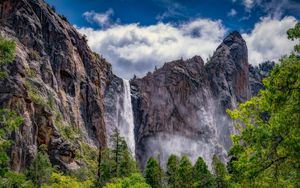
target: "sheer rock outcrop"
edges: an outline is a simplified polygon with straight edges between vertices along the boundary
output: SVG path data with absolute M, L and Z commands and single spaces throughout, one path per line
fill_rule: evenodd
M 110 64 L 89 49 L 84 36 L 80 35 L 72 25 L 68 23 L 65 18 L 55 13 L 53 9 L 42 0 L 0 0 L 0 26 L 1 36 L 15 40 L 17 44 L 16 59 L 4 68 L 8 72 L 8 77 L 0 79 L 0 107 L 16 110 L 25 120 L 18 131 L 12 135 L 14 143 L 11 149 L 11 165 L 13 170 L 22 171 L 28 166 L 34 157 L 39 146 L 45 144 L 52 163 L 60 166 L 62 170 L 74 169 L 79 168 L 80 163 L 75 160 L 75 150 L 78 146 L 78 139 L 70 141 L 62 137 L 62 129 L 67 127 L 80 133 L 84 142 L 92 146 L 106 145 L 106 132 L 104 122 L 103 95 L 107 83 L 112 74 Z
M 243 102 L 250 98 L 251 92 L 249 85 L 249 72 L 248 57 L 246 43 L 238 32 L 233 32 L 225 38 L 222 44 L 217 48 L 209 62 L 205 64 L 200 56 L 196 56 L 187 60 L 179 60 L 167 63 L 161 68 L 153 72 L 142 78 L 131 80 L 133 98 L 133 102 L 135 117 L 137 151 L 137 158 L 143 165 L 149 156 L 157 155 L 163 163 L 167 161 L 168 156 L 172 153 L 180 155 L 189 155 L 192 160 L 196 160 L 199 155 L 203 157 L 210 167 L 213 155 L 218 155 L 224 161 L 226 161 L 226 155 L 231 143 L 230 134 L 234 132 L 234 128 L 231 121 L 226 114 L 225 110 L 235 108 L 238 102 Z

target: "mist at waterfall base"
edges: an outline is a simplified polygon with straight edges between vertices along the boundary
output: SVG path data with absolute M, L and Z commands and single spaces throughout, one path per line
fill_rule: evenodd
M 157 157 L 160 163 L 164 169 L 166 166 L 169 156 L 173 154 L 180 158 L 187 155 L 193 164 L 197 161 L 198 157 L 202 157 L 206 163 L 210 171 L 212 171 L 212 160 L 214 155 L 217 155 L 223 162 L 227 163 L 227 153 L 229 150 L 231 143 L 231 139 L 225 135 L 231 135 L 233 128 L 232 121 L 229 121 L 228 117 L 220 114 L 212 114 L 214 110 L 206 110 L 202 108 L 198 113 L 199 114 L 196 118 L 198 122 L 190 122 L 195 125 L 195 130 L 200 130 L 203 134 L 194 133 L 196 135 L 190 135 L 189 133 L 181 132 L 173 132 L 171 129 L 170 132 L 161 132 L 149 137 L 145 138 L 143 143 L 143 147 L 147 148 L 143 154 L 144 155 L 143 159 L 147 159 L 152 156 Z M 142 164 L 146 164 L 146 161 L 141 161 Z
M 227 153 L 231 145 L 230 135 L 234 132 L 234 127 L 232 122 L 224 112 L 218 108 L 220 102 L 213 99 L 212 95 L 208 89 L 204 89 L 194 96 L 188 97 L 191 102 L 180 105 L 176 105 L 176 107 L 181 116 L 186 116 L 186 123 L 181 126 L 179 130 L 169 125 L 169 129 L 151 134 L 143 138 L 143 141 L 137 145 L 137 154 L 136 154 L 142 165 L 146 164 L 148 158 L 152 156 L 158 158 L 162 167 L 166 168 L 166 164 L 170 155 L 174 154 L 179 157 L 188 156 L 193 164 L 195 163 L 198 157 L 202 157 L 208 166 L 209 169 L 212 170 L 212 160 L 214 155 L 217 155 L 223 162 L 227 163 Z M 190 112 L 186 110 L 188 104 L 200 104 L 196 111 Z M 160 96 L 157 100 L 160 100 Z M 161 104 L 161 101 L 157 102 Z

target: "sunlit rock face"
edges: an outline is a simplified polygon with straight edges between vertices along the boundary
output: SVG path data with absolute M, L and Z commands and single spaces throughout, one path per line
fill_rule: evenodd
M 165 163 L 170 154 L 174 153 L 180 156 L 185 155 L 189 155 L 194 162 L 198 156 L 202 156 L 210 168 L 213 155 L 217 155 L 224 161 L 226 161 L 226 155 L 231 145 L 230 134 L 234 132 L 234 128 L 232 123 L 224 111 L 228 108 L 231 109 L 235 108 L 237 103 L 246 101 L 250 97 L 248 57 L 246 43 L 238 32 L 234 32 L 225 38 L 222 44 L 217 48 L 209 62 L 205 64 L 200 56 L 196 56 L 187 60 L 179 60 L 167 63 L 161 68 L 140 79 L 135 79 L 131 81 L 132 86 L 134 114 L 135 118 L 136 150 L 137 158 L 143 166 L 150 156 L 158 156 L 163 164 Z
M 75 160 L 75 151 L 78 147 L 77 140 L 68 141 L 62 138 L 62 133 L 58 126 L 68 126 L 80 132 L 83 137 L 83 141 L 91 146 L 106 145 L 106 132 L 104 123 L 103 94 L 109 78 L 112 74 L 110 64 L 100 57 L 94 54 L 89 48 L 84 37 L 79 34 L 73 26 L 66 21 L 63 17 L 56 14 L 53 9 L 42 0 L 0 0 L 0 33 L 2 37 L 11 38 L 15 40 L 17 44 L 16 59 L 5 68 L 9 76 L 0 80 L 0 107 L 13 109 L 24 117 L 24 123 L 16 133 L 12 135 L 14 142 L 11 151 L 11 165 L 13 170 L 22 171 L 30 164 L 36 153 L 38 147 L 42 144 L 46 146 L 51 162 L 64 170 L 79 169 L 81 164 Z

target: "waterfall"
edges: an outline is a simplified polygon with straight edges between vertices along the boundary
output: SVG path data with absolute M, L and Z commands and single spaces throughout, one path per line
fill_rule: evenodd
M 121 115 L 122 121 L 121 120 L 118 124 L 118 128 L 120 132 L 121 136 L 123 136 L 131 152 L 133 157 L 135 157 L 135 146 L 134 127 L 134 121 L 132 105 L 131 100 L 131 96 L 130 85 L 129 80 L 127 80 L 123 79 L 124 92 L 123 99 L 123 103 Z

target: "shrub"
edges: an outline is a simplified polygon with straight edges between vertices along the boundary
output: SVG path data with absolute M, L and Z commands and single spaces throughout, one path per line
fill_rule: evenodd
M 1 37 L 0 38 L 0 65 L 4 65 L 12 62 L 14 59 L 15 58 L 16 44 L 14 40 L 8 40 Z
M 39 61 L 41 60 L 41 57 L 38 51 L 31 49 L 29 53 L 30 58 L 34 60 Z

